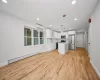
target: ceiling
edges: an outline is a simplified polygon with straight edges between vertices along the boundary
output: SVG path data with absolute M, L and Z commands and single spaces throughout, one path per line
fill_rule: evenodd
M 59 30 L 61 29 L 61 25 L 63 25 L 63 28 L 65 31 L 69 29 L 69 28 L 72 29 L 83 29 L 88 27 L 89 26 L 88 21 L 88 19 L 93 11 L 98 1 L 99 0 L 76 0 L 76 4 L 72 4 L 72 1 L 74 0 L 6 0 L 9 2 L 6 4 L 2 2 L 2 10 L 6 12 L 10 13 L 16 16 L 31 22 L 34 23 L 39 23 L 45 26 L 45 27 L 49 27 L 54 29 L 55 30 Z M 66 17 L 63 17 L 64 14 L 66 14 Z M 41 20 L 37 21 L 37 19 L 38 18 Z M 73 20 L 76 18 L 78 20 Z M 50 26 L 51 25 L 53 26 Z

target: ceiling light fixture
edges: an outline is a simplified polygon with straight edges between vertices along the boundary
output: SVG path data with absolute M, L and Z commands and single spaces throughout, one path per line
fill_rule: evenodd
M 73 4 L 77 3 L 76 2 L 76 0 L 73 0 L 72 3 Z
M 38 21 L 41 19 L 37 18 L 37 22 Z
M 50 27 L 52 26 L 51 24 Z
M 1 0 L 5 3 L 8 3 L 7 0 Z
M 76 20 L 77 20 L 77 18 L 73 19 Z

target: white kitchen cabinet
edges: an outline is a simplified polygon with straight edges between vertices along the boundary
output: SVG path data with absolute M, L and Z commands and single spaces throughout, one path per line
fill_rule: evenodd
M 68 32 L 65 32 L 66 36 L 67 40 L 68 38 Z
M 57 38 L 60 39 L 61 39 L 61 33 L 56 34 L 58 35 Z
M 58 38 L 61 38 L 61 36 L 66 36 L 67 39 L 68 37 L 68 32 L 62 32 L 58 34 Z
M 59 54 L 66 54 L 66 53 L 68 50 L 68 43 L 66 42 L 61 42 L 59 43 L 58 44 L 58 50 Z
M 53 38 L 58 38 L 58 34 L 55 30 L 53 33 Z
M 53 33 L 51 29 L 46 29 L 46 38 L 52 38 L 53 34 Z
M 68 35 L 75 34 L 77 33 L 74 31 L 68 31 Z

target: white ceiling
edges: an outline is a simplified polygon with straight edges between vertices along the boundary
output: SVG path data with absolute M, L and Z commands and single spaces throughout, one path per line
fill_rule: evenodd
M 6 0 L 9 2 L 6 4 L 2 2 L 2 10 L 6 12 L 10 13 L 16 16 L 31 22 L 35 23 L 39 23 L 47 27 L 50 27 L 49 25 L 53 25 L 51 27 L 52 28 L 56 30 L 60 30 L 61 29 L 61 25 L 64 25 L 64 30 L 68 30 L 69 28 L 73 29 L 77 29 L 86 28 L 88 27 L 88 19 L 90 15 L 95 7 L 98 1 L 99 0 L 76 0 L 76 4 L 72 4 L 72 1 L 74 0 Z M 67 16 L 66 18 L 62 17 L 65 13 Z M 40 20 L 38 21 L 35 19 L 40 18 Z M 75 18 L 79 19 L 75 21 L 74 18 Z

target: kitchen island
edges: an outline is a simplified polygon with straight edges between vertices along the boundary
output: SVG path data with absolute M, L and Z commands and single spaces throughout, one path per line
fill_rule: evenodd
M 68 50 L 68 43 L 66 42 L 61 42 L 59 43 L 58 44 L 58 50 L 59 54 L 66 54 L 66 53 Z

